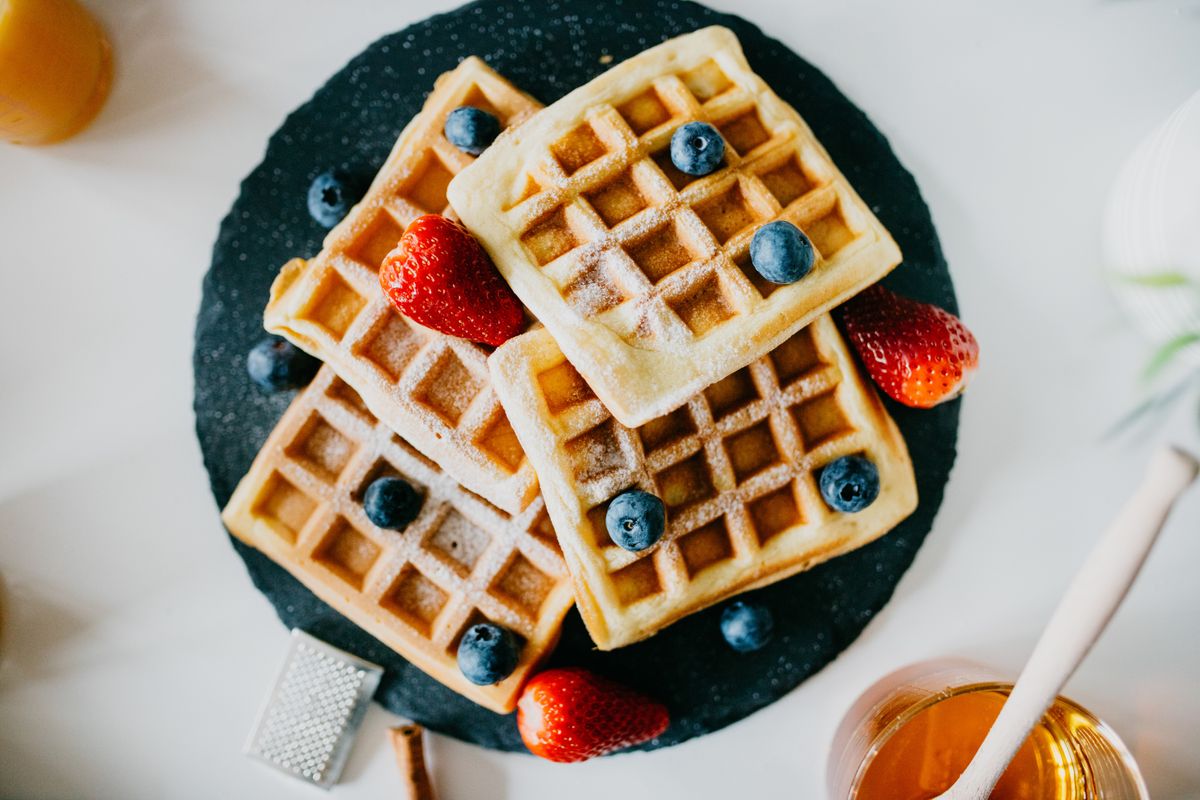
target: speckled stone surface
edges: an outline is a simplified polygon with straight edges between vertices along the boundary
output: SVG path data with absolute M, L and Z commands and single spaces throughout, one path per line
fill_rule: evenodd
M 269 142 L 263 162 L 243 182 L 240 196 L 220 228 L 198 318 L 194 359 L 197 430 L 216 502 L 223 506 L 292 395 L 265 396 L 245 377 L 245 354 L 262 334 L 262 312 L 275 271 L 291 256 L 316 254 L 324 232 L 308 216 L 304 200 L 308 184 L 321 171 L 336 167 L 367 179 L 380 166 L 403 125 L 418 111 L 435 78 L 467 55 L 476 55 L 546 104 L 605 70 L 600 57 L 612 55 L 615 63 L 669 37 L 711 24 L 727 25 L 739 35 L 752 67 L 806 118 L 842 170 L 899 241 L 907 260 L 886 282 L 906 294 L 956 309 L 953 287 L 928 210 L 911 175 L 900 165 L 883 136 L 817 69 L 746 21 L 687 2 L 597 2 L 565 0 L 551 3 L 479 2 L 433 18 L 374 42 L 289 117 Z M 611 653 L 595 652 L 577 614 L 572 611 L 552 663 L 582 665 L 652 693 L 670 706 L 671 729 L 645 748 L 668 746 L 719 729 L 780 698 L 846 648 L 887 601 L 930 528 L 954 459 L 959 407 L 958 401 L 927 412 L 890 407 L 910 446 L 922 499 L 917 513 L 890 534 L 865 548 L 754 594 L 775 611 L 776 636 L 763 651 L 738 655 L 724 645 L 718 628 L 719 607 L 691 616 L 648 641 Z M 387 668 L 376 701 L 437 731 L 494 749 L 522 750 L 513 719 L 488 712 L 441 686 L 326 606 L 267 558 L 234 542 L 255 584 L 274 604 L 282 621 Z

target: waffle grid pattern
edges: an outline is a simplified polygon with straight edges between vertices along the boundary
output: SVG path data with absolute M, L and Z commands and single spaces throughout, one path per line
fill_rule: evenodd
M 598 319 L 630 346 L 642 346 L 647 338 L 667 342 L 689 342 L 737 315 L 752 312 L 779 287 L 761 279 L 748 261 L 749 241 L 760 224 L 783 217 L 808 232 L 824 262 L 858 238 L 851 225 L 829 167 L 817 151 L 805 148 L 787 125 L 770 132 L 757 111 L 754 96 L 729 81 L 712 60 L 700 68 L 710 80 L 686 82 L 687 75 L 669 75 L 656 79 L 648 90 L 618 109 L 605 105 L 551 147 L 551 153 L 534 166 L 529 179 L 543 189 L 511 212 L 511 220 L 530 256 L 552 280 L 570 306 L 585 319 Z M 711 121 L 728 143 L 723 167 L 711 175 L 696 179 L 675 169 L 669 158 L 670 137 L 680 125 L 693 120 Z
M 538 497 L 514 517 L 460 485 L 373 416 L 354 391 L 326 365 L 284 415 L 223 513 L 229 530 L 288 569 L 326 602 L 441 682 L 474 701 L 499 712 L 510 711 L 523 680 L 555 644 L 563 617 L 573 601 L 566 568 L 542 500 Z M 513 675 L 496 686 L 478 687 L 463 679 L 456 666 L 456 645 L 467 627 L 485 619 L 507 627 L 525 640 L 520 663 Z M 419 516 L 401 533 L 377 528 L 365 517 L 361 497 L 371 481 L 383 475 L 398 475 L 416 486 L 425 498 Z
M 441 133 L 447 113 L 461 105 L 473 105 L 494 112 L 505 125 L 515 125 L 538 109 L 537 102 L 519 92 L 477 58 L 469 58 L 439 81 L 421 113 L 406 129 L 365 197 L 329 235 L 320 254 L 306 262 L 297 258 L 285 266 L 276 282 L 264 318 L 267 329 L 283 335 L 328 363 L 359 392 L 373 411 L 470 488 L 510 513 L 518 512 L 536 495 L 536 479 L 492 390 L 486 366 L 487 348 L 424 328 L 397 313 L 380 289 L 377 268 L 411 221 L 426 213 L 449 214 L 445 190 L 452 177 L 474 160 L 455 147 Z
M 824 315 L 764 357 L 704 390 L 679 409 L 634 430 L 615 421 L 544 331 L 533 331 L 503 346 L 492 358 L 492 369 L 508 374 L 526 363 L 524 383 L 501 395 L 538 471 L 574 578 L 581 611 L 598 646 L 607 649 L 644 638 L 683 616 L 737 592 L 777 580 L 870 541 L 890 529 L 915 508 L 915 482 L 902 439 L 875 396 L 861 381 L 830 318 Z M 633 486 L 662 497 L 668 512 L 668 531 L 654 548 L 638 553 L 622 550 L 609 539 L 603 519 L 610 499 Z M 834 512 L 823 502 L 815 481 L 822 467 L 842 455 L 864 454 L 879 466 L 884 490 L 871 507 L 855 516 Z
M 689 395 L 748 363 L 837 302 L 881 277 L 900 261 L 897 246 L 839 172 L 802 120 L 750 71 L 732 34 L 712 28 L 653 49 L 608 73 L 547 110 L 538 120 L 452 183 L 450 197 L 466 222 L 482 236 L 511 282 L 619 419 L 635 426 L 682 403 Z M 789 219 L 809 235 L 819 254 L 813 273 L 798 283 L 783 288 L 762 279 L 749 262 L 749 243 L 760 225 L 775 219 Z M 694 119 L 713 123 L 726 141 L 725 161 L 716 172 L 698 179 L 684 174 L 670 163 L 669 142 L 677 127 Z M 482 186 L 495 180 L 511 171 L 515 194 L 506 206 L 495 194 L 481 196 Z M 647 352 L 700 363 L 674 366 L 680 376 L 667 378 Z M 712 338 L 707 350 L 696 346 Z

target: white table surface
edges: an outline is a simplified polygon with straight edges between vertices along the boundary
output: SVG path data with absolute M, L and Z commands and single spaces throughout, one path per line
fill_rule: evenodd
M 454 3 L 450 1 L 334 0 L 91 0 L 113 35 L 120 66 L 114 96 L 93 128 L 74 141 L 45 150 L 0 145 L 0 221 L 5 251 L 0 273 L 0 571 L 8 584 L 6 638 L 0 669 L 0 795 L 31 798 L 318 797 L 317 791 L 244 759 L 239 750 L 286 647 L 287 633 L 252 585 L 220 526 L 192 431 L 191 341 L 200 288 L 219 221 L 283 116 L 374 38 Z M 1102 201 L 1120 163 L 1141 137 L 1200 85 L 1200 4 L 1194 0 L 1076 0 L 982 3 L 719 0 L 762 25 L 824 70 L 885 132 L 924 190 L 940 231 L 966 318 L 982 342 L 983 367 L 964 404 L 959 459 L 936 525 L 889 606 L 836 662 L 769 709 L 714 735 L 666 751 L 564 767 L 435 738 L 429 749 L 443 800 L 478 798 L 820 798 L 832 729 L 856 695 L 885 671 L 936 654 L 965 654 L 1017 669 L 1069 578 L 1139 472 L 1155 436 L 1124 444 L 1102 441 L 1103 432 L 1134 400 L 1135 375 L 1148 352 L 1116 308 L 1098 274 Z M 1070 685 L 1068 692 L 1112 722 L 1136 753 L 1156 798 L 1200 797 L 1200 636 L 1200 497 L 1197 490 L 1181 506 L 1107 635 Z M 336 797 L 397 797 L 399 778 L 381 732 L 396 718 L 373 706 Z M 1160 433 L 1197 447 L 1195 400 L 1170 418 Z

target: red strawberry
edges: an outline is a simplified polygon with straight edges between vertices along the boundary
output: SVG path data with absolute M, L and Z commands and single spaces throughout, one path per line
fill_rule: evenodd
M 533 677 L 524 689 L 517 707 L 519 731 L 527 748 L 534 754 L 551 761 L 567 763 L 581 761 L 652 739 L 665 731 L 669 723 L 669 715 L 665 706 L 628 688 L 580 668 L 561 668 L 542 672 Z
M 846 303 L 841 311 L 845 331 L 869 374 L 884 392 L 899 402 L 912 407 L 928 408 L 958 396 L 965 388 L 978 363 L 979 347 L 975 337 L 956 316 L 938 307 L 903 297 L 879 285 L 867 289 Z
M 438 215 L 423 215 L 409 225 L 396 248 L 383 259 L 379 275 L 383 291 L 399 311 L 416 322 L 445 334 L 497 346 L 522 331 L 525 323 L 523 305 L 501 277 L 485 250 L 462 225 Z

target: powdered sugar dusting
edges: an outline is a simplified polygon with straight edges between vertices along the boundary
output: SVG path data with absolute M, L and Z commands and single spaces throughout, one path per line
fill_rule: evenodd
M 449 686 L 495 709 L 508 708 L 527 673 L 557 638 L 558 625 L 572 602 L 567 571 L 559 549 L 539 531 L 544 505 L 539 497 L 517 515 L 508 515 L 466 489 L 378 420 L 364 414 L 349 389 L 327 365 L 285 413 L 225 511 L 225 520 L 234 534 L 264 550 L 347 616 Z M 506 626 L 526 640 L 518 672 L 496 687 L 476 687 L 461 676 L 454 661 L 454 645 L 462 629 L 479 616 Z M 402 531 L 379 529 L 367 519 L 361 503 L 366 486 L 382 475 L 399 476 L 423 496 L 420 514 Z M 521 580 L 507 580 L 519 555 Z M 536 596 L 518 595 L 520 586 L 529 586 Z

